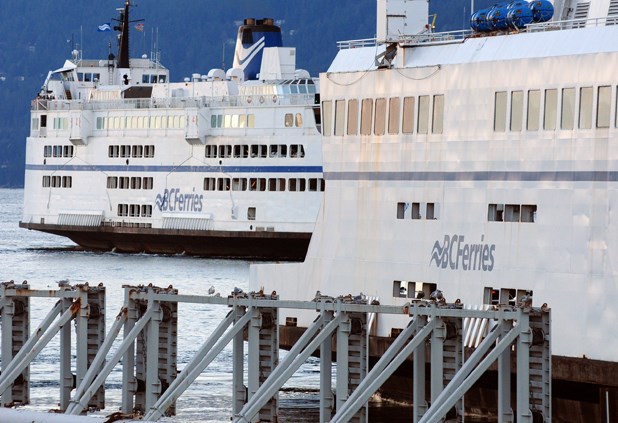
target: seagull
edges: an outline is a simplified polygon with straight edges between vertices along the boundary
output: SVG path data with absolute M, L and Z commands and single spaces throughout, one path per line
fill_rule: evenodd
M 518 305 L 520 307 L 531 307 L 532 303 L 532 296 L 530 292 L 531 291 L 526 291 L 526 294 L 522 296 L 519 300 Z
M 434 301 L 439 301 L 443 299 L 443 294 L 441 290 L 435 289 L 437 290 L 433 291 L 430 295 L 430 299 Z
M 62 279 L 64 280 L 59 280 L 57 283 L 59 287 L 62 287 L 69 286 L 69 280 L 67 279 Z
M 239 295 L 243 293 L 244 291 L 241 289 L 237 287 L 234 287 L 233 294 L 235 295 Z
M 213 295 L 215 292 L 215 288 L 216 287 L 212 286 L 208 289 L 208 295 Z

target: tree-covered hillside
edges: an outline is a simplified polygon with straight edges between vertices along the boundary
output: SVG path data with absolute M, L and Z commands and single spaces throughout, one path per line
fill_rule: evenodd
M 132 19 L 145 19 L 143 33 L 132 31 L 131 57 L 151 53 L 154 35 L 158 33 L 158 46 L 162 63 L 171 70 L 172 80 L 177 81 L 194 73 L 206 74 L 212 68 L 231 65 L 238 22 L 248 17 L 271 17 L 279 21 L 282 27 L 285 45 L 297 47 L 297 67 L 309 70 L 313 76 L 326 69 L 336 53 L 336 41 L 374 37 L 376 0 L 248 0 L 218 1 L 212 0 L 192 1 L 134 0 L 137 5 L 133 12 Z M 81 49 L 85 59 L 107 57 L 109 41 L 116 46 L 109 32 L 97 32 L 98 25 L 108 22 L 117 15 L 116 8 L 124 4 L 124 0 L 110 0 L 103 2 L 56 0 L 38 0 L 34 2 L 22 1 L 5 1 L 0 6 L 0 187 L 19 187 L 23 185 L 24 148 L 29 126 L 29 103 L 36 95 L 49 70 L 61 67 L 73 48 Z M 470 4 L 462 0 L 435 0 L 429 4 L 431 13 L 436 13 L 438 30 L 461 29 L 467 22 Z

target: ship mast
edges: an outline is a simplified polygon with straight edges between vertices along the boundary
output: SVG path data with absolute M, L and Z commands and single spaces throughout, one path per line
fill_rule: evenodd
M 125 3 L 124 9 L 120 9 L 120 18 L 118 19 L 119 25 L 114 27 L 115 31 L 120 31 L 118 46 L 118 62 L 117 64 L 118 68 L 129 68 L 129 22 L 130 24 L 129 18 L 130 0 L 126 0 Z

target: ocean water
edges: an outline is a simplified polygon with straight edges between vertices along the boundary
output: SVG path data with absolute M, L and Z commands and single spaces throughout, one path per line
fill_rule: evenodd
M 164 287 L 172 285 L 182 294 L 206 295 L 211 285 L 224 296 L 237 287 L 247 290 L 250 261 L 216 260 L 183 256 L 131 255 L 82 251 L 68 239 L 19 228 L 18 224 L 21 217 L 23 190 L 0 189 L 0 203 L 3 209 L 0 218 L 0 281 L 28 281 L 32 289 L 56 289 L 58 281 L 68 279 L 71 284 L 81 283 L 104 284 L 106 288 L 107 330 L 122 306 L 123 296 L 122 285 L 151 284 Z M 230 345 L 177 401 L 177 416 L 160 420 L 167 422 L 219 422 L 230 421 L 232 392 L 231 387 L 232 357 Z M 319 360 L 311 358 L 286 384 L 280 395 L 280 422 L 318 422 L 319 388 Z M 228 311 L 227 307 L 179 304 L 178 367 L 181 371 Z M 59 396 L 59 340 L 56 336 L 31 364 L 31 404 L 28 409 L 46 411 L 57 407 Z M 370 408 L 370 421 L 392 423 L 410 421 L 410 409 L 375 403 Z M 107 415 L 119 410 L 122 383 L 121 367 L 117 366 L 106 381 L 106 408 L 97 414 Z M 31 299 L 31 329 L 35 328 L 49 311 L 56 299 Z

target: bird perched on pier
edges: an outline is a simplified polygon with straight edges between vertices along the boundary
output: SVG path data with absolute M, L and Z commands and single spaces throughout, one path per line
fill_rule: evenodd
M 244 291 L 241 289 L 237 287 L 234 287 L 233 293 L 234 295 L 238 295 L 243 294 Z
M 59 280 L 57 283 L 59 287 L 65 287 L 70 285 L 68 279 L 62 279 L 64 280 Z
M 440 290 L 437 289 L 431 293 L 430 296 L 430 300 L 437 302 L 440 302 L 444 300 L 443 292 Z
M 425 292 L 423 291 L 418 291 L 416 295 L 416 299 L 421 299 L 425 298 Z
M 532 305 L 532 295 L 530 291 L 526 291 L 526 294 L 521 297 L 517 305 L 522 308 L 531 307 Z
M 212 286 L 208 289 L 208 295 L 213 295 L 215 292 L 215 288 L 216 287 Z

